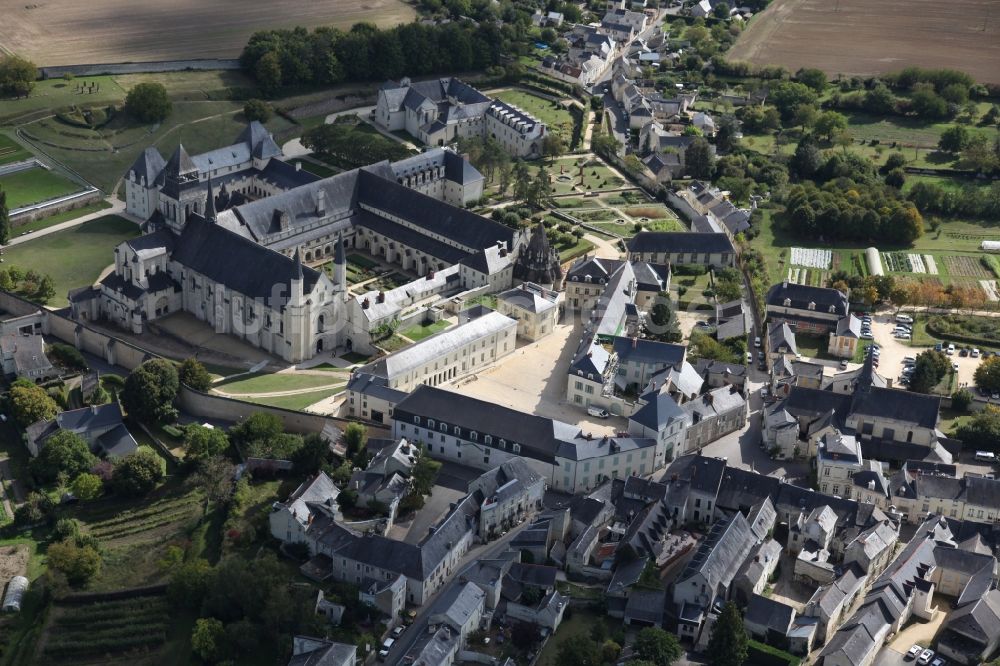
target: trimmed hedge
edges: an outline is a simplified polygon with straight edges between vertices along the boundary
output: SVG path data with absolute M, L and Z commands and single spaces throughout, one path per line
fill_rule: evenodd
M 748 642 L 748 657 L 747 662 L 759 666 L 798 666 L 801 660 L 790 653 L 751 639 Z
M 927 320 L 926 329 L 929 334 L 940 339 L 975 345 L 979 347 L 1000 347 L 1000 340 L 996 339 L 984 338 L 972 335 L 968 335 L 942 330 L 937 324 L 937 319 L 933 317 Z
M 989 255 L 981 256 L 981 263 L 985 268 L 993 273 L 996 278 L 1000 278 L 1000 260 L 995 256 Z

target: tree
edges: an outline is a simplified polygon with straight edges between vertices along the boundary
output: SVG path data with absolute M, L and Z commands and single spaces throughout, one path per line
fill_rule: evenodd
M 982 361 L 976 369 L 974 375 L 974 379 L 976 386 L 983 390 L 991 393 L 1000 392 L 1000 356 L 993 356 Z
M 131 417 L 144 421 L 156 422 L 173 420 L 177 415 L 173 405 L 179 386 L 178 372 L 172 363 L 163 359 L 154 359 L 145 362 L 130 373 L 125 382 L 122 398 L 123 405 Z
M 60 430 L 47 439 L 39 454 L 31 463 L 31 469 L 34 475 L 45 482 L 54 481 L 60 474 L 64 474 L 71 478 L 88 471 L 97 460 L 95 456 L 91 453 L 85 440 L 75 433 L 67 430 Z
M 178 368 L 178 378 L 179 382 L 199 391 L 203 392 L 208 391 L 212 384 L 212 377 L 203 364 L 195 358 L 191 357 L 184 360 Z
M 688 175 L 694 178 L 699 178 L 706 179 L 711 178 L 715 167 L 715 158 L 710 145 L 707 140 L 702 137 L 697 137 L 692 142 L 685 150 L 685 165 Z
M 910 391 L 922 393 L 929 393 L 951 369 L 950 361 L 943 353 L 932 350 L 927 350 L 916 356 L 915 367 L 910 380 Z
M 102 562 L 100 553 L 91 545 L 80 546 L 71 538 L 61 542 L 50 545 L 47 551 L 47 562 L 49 567 L 57 570 L 64 574 L 71 585 L 80 586 L 85 584 L 100 572 Z
M 959 427 L 954 435 L 963 442 L 967 448 L 1000 452 L 1000 408 L 993 405 L 987 405 L 985 409 L 974 414 L 971 420 Z
M 587 638 L 581 638 L 573 641 L 567 641 L 561 644 L 557 653 L 555 662 L 557 666 L 601 666 L 603 661 L 600 649 L 596 642 Z
M 253 70 L 254 76 L 258 83 L 261 89 L 265 94 L 270 95 L 277 91 L 283 85 L 283 77 L 281 61 L 277 53 L 270 52 L 258 60 Z
M 741 666 L 746 661 L 748 654 L 748 639 L 739 610 L 731 600 L 726 603 L 712 630 L 706 651 L 709 661 L 714 666 Z
M 149 124 L 162 122 L 170 114 L 172 106 L 165 87 L 159 83 L 146 82 L 138 84 L 131 89 L 125 98 L 125 110 L 138 121 Z
M 225 453 L 229 445 L 228 438 L 225 432 L 219 428 L 211 428 L 196 424 L 189 424 L 186 429 L 183 444 L 185 452 L 185 458 L 194 461 L 210 458 Z
M 834 111 L 826 111 L 821 113 L 817 116 L 813 126 L 818 135 L 832 141 L 833 137 L 839 132 L 846 130 L 847 126 L 847 119 L 844 115 Z
M 46 274 L 41 276 L 36 285 L 33 296 L 34 300 L 42 304 L 47 303 L 55 294 L 55 284 L 53 279 L 50 275 Z
M 713 7 L 713 16 L 717 19 L 723 20 L 729 18 L 730 13 L 730 9 L 727 3 L 723 2 L 720 2 Z
M 637 638 L 635 647 L 636 653 L 641 659 L 646 660 L 658 666 L 669 666 L 683 655 L 683 651 L 674 635 L 656 627 L 649 627 L 640 631 Z
M 665 342 L 679 342 L 682 338 L 678 325 L 671 308 L 669 293 L 660 291 L 650 312 L 650 324 L 646 327 L 652 338 Z
M 72 493 L 77 499 L 84 500 L 91 500 L 100 497 L 103 493 L 103 481 L 97 475 L 90 473 L 80 473 L 73 481 L 70 488 Z
M 543 156 L 550 158 L 552 160 L 564 154 L 567 148 L 566 143 L 562 136 L 556 132 L 549 132 L 543 141 L 542 152 Z
M 898 189 L 902 189 L 906 180 L 906 176 L 904 170 L 900 168 L 896 168 L 889 171 L 885 176 L 885 183 L 891 187 Z
M 347 457 L 352 458 L 366 446 L 367 440 L 367 428 L 363 425 L 356 422 L 352 422 L 344 429 L 344 441 L 347 452 Z
M 22 57 L 15 55 L 0 56 L 0 95 L 21 97 L 29 94 L 33 88 L 37 75 L 37 69 L 34 63 Z
M 245 104 L 243 110 L 244 118 L 248 121 L 258 121 L 265 124 L 271 117 L 273 113 L 271 105 L 265 101 L 258 99 L 250 99 Z
M 356 490 L 349 488 L 347 488 L 340 492 L 337 498 L 338 506 L 343 510 L 351 510 L 357 506 L 358 498 L 358 494 Z
M 425 452 L 421 452 L 415 464 L 412 469 L 411 476 L 412 486 L 415 492 L 421 495 L 426 495 L 430 493 L 435 483 L 439 471 L 441 467 L 441 463 L 431 458 L 429 454 Z
M 203 459 L 200 463 L 195 477 L 195 481 L 205 494 L 204 514 L 208 513 L 211 503 L 227 503 L 234 493 L 235 473 L 235 466 L 228 460 L 219 454 Z
M 969 144 L 970 138 L 969 130 L 963 125 L 952 125 L 942 132 L 938 144 L 939 149 L 946 152 L 958 153 L 965 149 Z
M 798 82 L 807 86 L 818 93 L 822 93 L 827 85 L 827 76 L 823 71 L 815 68 L 801 68 L 795 73 L 795 78 Z
M 801 180 L 809 179 L 816 174 L 822 164 L 822 154 L 812 137 L 807 136 L 800 141 L 793 155 L 789 165 L 791 173 Z
M 973 399 L 972 393 L 967 389 L 962 388 L 954 392 L 951 397 L 953 409 L 959 412 L 966 412 Z
M 929 84 L 917 84 L 913 92 L 910 97 L 910 109 L 916 113 L 916 115 L 926 120 L 940 120 L 949 117 L 948 102 L 935 92 L 933 85 Z
M 213 618 L 198 618 L 191 636 L 191 645 L 194 652 L 207 662 L 216 662 L 224 653 L 226 634 L 224 626 L 220 620 Z
M 0 245 L 4 245 L 9 241 L 10 235 L 9 213 L 7 205 L 7 199 L 6 192 L 0 187 Z M 2 288 L 8 289 L 12 288 L 12 283 Z M 9 282 L 9 276 L 5 271 L 4 274 Z
M 25 380 L 16 380 L 9 393 L 9 400 L 13 417 L 23 428 L 39 421 L 53 418 L 59 412 L 58 407 L 54 400 L 48 395 L 44 389 Z
M 54 505 L 51 499 L 47 494 L 36 491 L 31 491 L 27 496 L 24 503 L 15 510 L 15 521 L 18 525 L 27 526 L 39 524 L 49 519 L 54 511 Z
M 791 116 L 788 121 L 790 126 L 797 126 L 804 130 L 813 127 L 818 117 L 818 113 L 816 107 L 811 104 L 799 104 L 792 109 Z
M 322 468 L 329 458 L 330 448 L 326 440 L 316 433 L 312 433 L 303 437 L 303 444 L 293 458 L 296 469 L 300 473 L 312 475 Z
M 145 495 L 149 492 L 163 479 L 165 462 L 148 447 L 140 447 L 136 452 L 115 461 L 111 484 L 112 489 L 118 495 L 137 497 Z

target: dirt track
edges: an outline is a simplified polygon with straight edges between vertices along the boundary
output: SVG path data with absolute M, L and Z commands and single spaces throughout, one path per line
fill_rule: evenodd
M 782 65 L 793 71 L 801 67 L 817 67 L 832 75 L 869 75 L 899 70 L 908 65 L 956 69 L 967 72 L 980 82 L 1000 83 L 1000 21 L 997 17 L 998 0 L 953 0 L 946 3 L 924 0 L 775 0 L 764 13 L 754 20 L 728 54 L 731 59 L 763 64 Z
M 207 2 L 196 0 L 174 0 L 167 2 L 152 0 L 89 0 L 44 0 L 34 3 L 17 0 L 0 0 L 0 50 L 12 51 L 28 57 L 40 66 L 204 58 L 230 58 L 238 56 L 249 35 L 256 30 L 281 27 L 335 25 L 346 29 L 358 21 L 373 21 L 382 26 L 391 26 L 412 20 L 414 9 L 398 0 L 214 0 Z

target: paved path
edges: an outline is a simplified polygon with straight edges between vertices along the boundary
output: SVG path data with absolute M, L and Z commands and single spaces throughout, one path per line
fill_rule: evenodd
M 619 259 L 621 256 L 621 252 L 614 241 L 599 237 L 595 234 L 588 233 L 582 237 L 595 245 L 595 256 L 600 258 L 611 259 Z
M 23 236 L 17 236 L 11 239 L 5 247 L 13 246 L 30 241 L 42 236 L 72 228 L 91 220 L 110 215 L 123 215 L 125 208 L 125 203 L 113 197 L 109 197 L 104 200 L 112 204 L 110 208 L 86 214 L 68 221 L 53 225 L 49 227 L 35 231 Z M 13 231 L 16 233 L 16 227 Z
M 296 138 L 285 143 L 282 147 L 285 160 L 310 155 L 312 151 L 304 147 L 301 142 L 300 138 Z M 368 114 L 374 110 L 375 106 L 363 106 L 344 110 L 327 115 L 324 121 L 325 124 L 332 124 L 338 117 L 346 115 L 357 115 L 367 118 Z M 381 129 L 372 124 L 372 126 L 393 140 L 399 142 L 399 138 L 381 131 Z

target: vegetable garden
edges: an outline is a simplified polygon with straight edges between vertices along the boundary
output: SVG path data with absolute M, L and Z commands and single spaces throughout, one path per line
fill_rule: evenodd
M 41 647 L 41 653 L 47 662 L 63 664 L 90 662 L 100 658 L 102 662 L 127 655 L 137 655 L 156 650 L 166 642 L 168 629 L 171 621 L 167 599 L 162 590 L 125 599 L 79 603 L 62 602 L 54 605 Z

